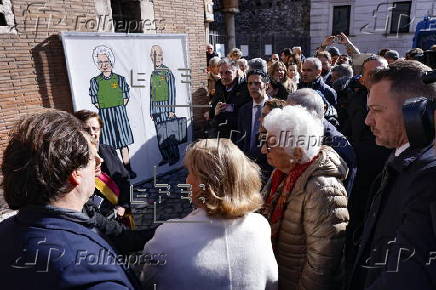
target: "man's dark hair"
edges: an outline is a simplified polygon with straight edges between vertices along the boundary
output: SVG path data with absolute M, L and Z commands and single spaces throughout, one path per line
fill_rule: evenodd
M 81 111 L 74 112 L 73 115 L 77 118 L 83 123 L 92 118 L 96 118 L 97 119 L 99 123 L 101 128 L 103 128 L 104 124 L 104 123 L 98 114 L 98 113 L 88 110 L 79 110 Z
M 290 56 L 293 55 L 291 48 L 287 48 L 283 49 L 281 53 L 282 53 L 286 56 Z
M 257 75 L 261 76 L 263 82 L 267 83 L 271 81 L 270 80 L 268 76 L 264 71 L 259 70 L 255 69 L 257 70 L 252 70 L 248 71 L 247 76 L 246 74 L 246 79 L 248 82 L 248 78 L 253 75 Z
M 381 63 L 385 63 L 387 62 L 385 58 L 379 55 L 371 54 L 373 55 L 371 55 L 363 61 L 362 66 L 361 74 L 363 75 L 364 74 L 365 64 L 370 61 L 379 61 Z
M 423 75 L 428 71 L 431 71 L 431 68 L 417 61 L 411 60 L 399 60 L 389 66 L 388 68 L 376 70 L 371 78 L 372 85 L 383 80 L 387 80 L 391 81 L 391 91 L 397 96 L 401 102 L 409 98 L 421 96 L 424 97 L 436 97 L 436 83 L 425 84 L 422 80 Z
M 79 120 L 69 113 L 61 111 L 47 111 L 28 116 L 18 122 L 9 134 L 9 142 L 4 152 L 2 166 L 4 197 L 10 208 L 17 209 L 31 205 L 45 205 L 60 198 L 75 187 L 68 181 L 69 177 L 74 170 L 84 167 L 88 164 L 90 155 L 89 144 Z
M 391 50 L 387 48 L 384 48 L 380 50 L 378 54 L 378 55 L 383 57 L 387 51 Z

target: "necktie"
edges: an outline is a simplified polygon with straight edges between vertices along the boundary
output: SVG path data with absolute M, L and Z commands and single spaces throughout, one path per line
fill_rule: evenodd
M 250 139 L 250 151 L 253 151 L 255 147 L 256 143 L 256 134 L 258 133 L 260 125 L 260 123 L 259 119 L 261 115 L 261 107 L 260 105 L 256 105 L 254 106 L 255 110 L 255 113 L 254 118 L 255 118 L 253 127 L 251 132 Z

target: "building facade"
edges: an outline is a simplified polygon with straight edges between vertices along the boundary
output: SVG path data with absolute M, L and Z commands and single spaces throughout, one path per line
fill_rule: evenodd
M 121 0 L 51 0 L 44 1 L 30 0 L 0 0 L 0 164 L 2 160 L 3 152 L 8 141 L 8 132 L 17 120 L 23 116 L 49 108 L 72 111 L 72 100 L 62 44 L 58 35 L 62 31 L 98 31 L 127 33 L 182 33 L 188 35 L 190 66 L 192 79 L 193 104 L 207 104 L 208 100 L 204 88 L 207 84 L 205 71 L 206 67 L 205 48 L 206 42 L 204 0 L 194 0 L 190 1 L 178 0 L 131 1 Z M 193 111 L 194 120 L 193 125 L 194 132 L 198 131 L 202 126 L 204 108 Z
M 382 1 L 370 0 L 365 1 L 349 0 L 311 0 L 311 5 L 310 16 L 311 22 L 310 26 L 311 46 L 312 51 L 319 46 L 325 37 L 329 35 L 335 35 L 340 32 L 345 32 L 362 53 L 373 53 L 378 51 L 383 48 L 387 48 L 397 50 L 402 58 L 408 50 L 412 48 L 416 24 L 423 19 L 426 15 L 436 16 L 436 2 L 433 0 L 422 0 L 404 1 L 386 0 Z M 343 51 L 340 45 L 336 45 Z
M 281 50 L 288 47 L 301 46 L 304 54 L 309 53 L 310 41 L 310 1 L 306 0 L 255 0 L 239 0 L 239 12 L 235 14 L 236 46 L 242 50 L 245 58 L 249 59 L 257 57 L 268 59 L 272 53 L 280 53 Z M 226 36 L 224 19 L 221 1 L 214 1 L 215 22 L 211 24 L 211 40 L 213 44 L 225 44 Z M 226 47 L 225 53 L 227 54 L 230 48 Z

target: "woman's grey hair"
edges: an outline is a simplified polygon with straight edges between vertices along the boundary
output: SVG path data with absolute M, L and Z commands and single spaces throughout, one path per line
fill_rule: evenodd
M 219 64 L 221 60 L 220 58 L 216 56 L 216 57 L 211 58 L 209 61 L 209 66 L 215 66 L 219 65 Z
M 233 61 L 230 59 L 226 57 L 226 58 L 221 59 L 218 64 L 220 66 L 224 64 L 231 67 L 233 70 L 237 70 L 238 68 L 238 67 L 235 61 Z
M 255 58 L 248 61 L 249 71 L 256 71 L 254 70 L 263 71 L 266 75 L 267 73 L 267 62 L 264 60 L 260 58 Z
M 108 58 L 112 66 L 113 66 L 115 62 L 115 58 L 112 49 L 104 45 L 100 45 L 96 47 L 95 47 L 92 54 L 94 63 L 98 68 L 98 60 L 97 56 L 102 54 L 107 55 Z
M 286 106 L 282 109 L 277 108 L 272 110 L 265 118 L 263 124 L 268 133 L 268 136 L 274 135 L 277 139 L 276 143 L 272 145 L 281 147 L 290 154 L 293 154 L 296 147 L 301 148 L 303 154 L 301 164 L 309 161 L 318 154 L 323 140 L 323 133 L 324 131 L 322 121 L 300 105 L 296 105 L 294 106 Z
M 295 105 L 299 105 L 303 107 L 313 114 L 318 118 L 322 120 L 324 117 L 324 102 L 322 98 L 315 90 L 309 88 L 297 89 L 294 93 L 289 95 L 287 100 L 288 104 Z
M 351 66 L 346 64 L 335 65 L 331 70 L 332 72 L 336 72 L 339 74 L 339 78 L 343 77 L 347 77 L 349 78 L 353 77 L 353 70 Z
M 304 63 L 308 62 L 312 64 L 317 70 L 322 70 L 322 65 L 321 61 L 317 58 L 313 57 L 309 57 L 311 58 L 307 58 L 304 62 Z

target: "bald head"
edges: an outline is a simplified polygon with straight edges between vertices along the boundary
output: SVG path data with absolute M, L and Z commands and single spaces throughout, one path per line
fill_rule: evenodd
M 163 63 L 163 52 L 162 48 L 158 45 L 153 45 L 151 49 L 150 56 L 151 59 L 154 64 L 155 67 L 161 66 Z

